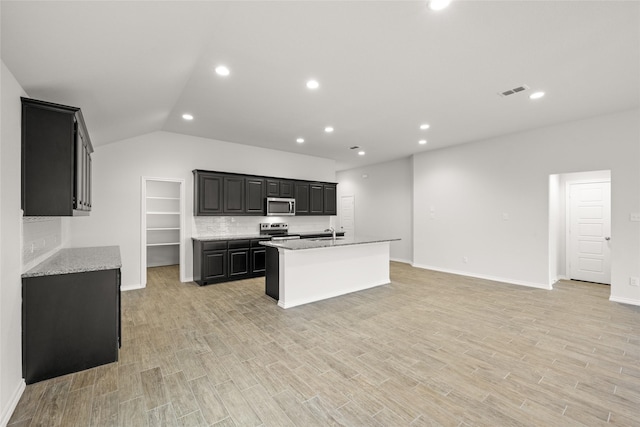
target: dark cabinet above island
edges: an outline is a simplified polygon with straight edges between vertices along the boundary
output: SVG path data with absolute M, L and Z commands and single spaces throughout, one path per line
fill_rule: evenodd
M 337 198 L 337 183 L 285 179 L 274 177 L 243 175 L 214 171 L 194 170 L 194 216 L 234 216 L 238 215 L 265 216 L 265 198 L 270 197 L 295 198 L 296 204 L 296 215 L 300 216 L 307 215 L 336 215 Z

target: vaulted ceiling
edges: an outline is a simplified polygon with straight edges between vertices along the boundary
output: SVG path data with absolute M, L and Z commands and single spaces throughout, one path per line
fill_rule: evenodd
M 94 146 L 98 146 L 160 130 L 335 159 L 338 170 L 394 159 L 425 151 L 582 118 L 635 108 L 640 105 L 640 2 L 630 1 L 455 1 L 446 9 L 435 13 L 422 1 L 117 1 L 102 2 L 1 1 L 1 58 L 31 97 L 82 107 Z M 505 97 L 497 94 L 524 84 L 530 89 Z M 217 75 L 213 69 L 224 63 L 231 71 L 227 77 Z M 310 78 L 321 84 L 315 91 L 305 87 Z M 528 98 L 536 90 L 547 94 L 537 101 Z M 185 112 L 195 116 L 190 122 L 181 118 Z M 431 126 L 425 131 L 418 127 L 426 122 Z M 324 131 L 326 125 L 335 128 L 331 134 Z

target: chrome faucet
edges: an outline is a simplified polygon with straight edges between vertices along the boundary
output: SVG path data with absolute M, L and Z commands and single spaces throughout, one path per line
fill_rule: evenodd
M 323 231 L 327 232 L 331 232 L 332 233 L 332 237 L 334 241 L 336 238 L 336 232 L 334 228 L 332 227 L 330 227 L 330 228 Z

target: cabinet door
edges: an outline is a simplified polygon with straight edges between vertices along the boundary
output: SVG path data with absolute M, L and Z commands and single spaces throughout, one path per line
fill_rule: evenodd
M 324 189 L 322 184 L 311 184 L 309 188 L 310 200 L 310 213 L 313 215 L 320 215 L 324 214 Z
M 223 211 L 222 195 L 223 197 L 223 177 L 219 175 L 207 173 L 196 172 L 196 181 L 194 198 L 196 203 L 195 215 L 208 215 L 221 214 Z
M 103 270 L 87 272 L 28 278 L 23 279 L 22 297 L 22 316 L 23 374 L 27 384 L 117 361 L 119 342 L 119 270 Z
M 224 204 L 223 209 L 224 213 L 243 214 L 245 210 L 245 178 L 242 176 L 224 176 Z
M 336 184 L 324 184 L 324 215 L 337 215 L 337 209 L 336 196 L 337 198 L 336 189 Z
M 227 278 L 227 250 L 221 250 L 219 251 L 204 251 L 202 255 L 202 281 L 221 279 Z
M 265 246 L 260 248 L 251 248 L 251 273 L 256 274 L 265 273 L 265 260 L 266 250 Z
M 266 182 L 266 197 L 279 197 L 280 195 L 280 182 L 279 180 L 267 179 Z
M 244 276 L 249 274 L 249 249 L 237 249 L 228 251 L 229 261 L 229 278 L 241 278 L 238 276 Z
M 251 178 L 246 178 L 245 185 L 245 193 L 246 197 L 245 208 L 245 213 L 256 214 L 264 214 L 265 183 L 265 179 Z
M 294 185 L 293 181 L 289 181 L 284 180 L 280 181 L 280 197 L 288 198 L 292 198 L 295 197 L 294 192 Z
M 295 186 L 296 215 L 303 215 L 309 213 L 309 184 L 297 182 Z

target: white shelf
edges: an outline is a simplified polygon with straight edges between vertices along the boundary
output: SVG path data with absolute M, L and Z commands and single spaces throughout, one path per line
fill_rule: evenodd
M 148 226 L 147 231 L 158 231 L 175 230 L 180 230 L 180 228 L 178 227 L 149 227 Z
M 157 212 L 153 211 L 155 212 L 147 212 L 147 215 L 180 215 L 180 212 Z
M 148 196 L 145 198 L 155 200 L 180 200 L 180 198 L 178 197 L 168 197 L 152 196 Z
M 169 243 L 149 243 L 148 242 L 147 247 L 168 246 L 173 246 L 181 244 L 178 242 L 171 242 Z

